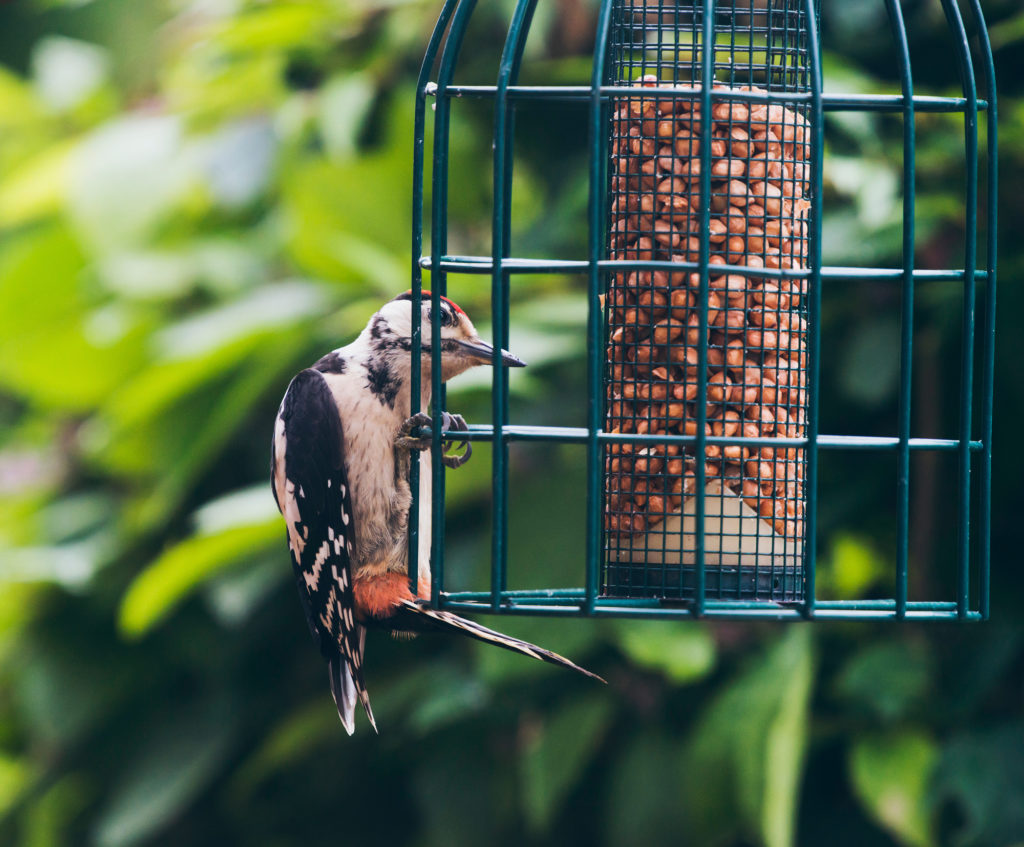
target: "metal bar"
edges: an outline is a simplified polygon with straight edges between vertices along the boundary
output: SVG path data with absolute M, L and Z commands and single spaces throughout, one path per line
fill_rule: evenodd
M 545 273 L 580 274 L 589 272 L 591 263 L 587 260 L 532 259 L 516 257 L 503 260 L 503 269 L 509 273 L 541 274 Z M 829 281 L 902 282 L 907 272 L 902 268 L 869 268 L 833 266 L 821 268 L 821 278 Z M 698 262 L 629 259 L 625 260 L 598 260 L 598 270 L 698 270 Z M 441 256 L 439 268 L 447 271 L 466 274 L 491 274 L 494 266 L 489 256 Z M 739 265 L 717 265 L 716 272 L 772 279 L 794 279 L 811 278 L 812 270 L 798 270 L 755 268 Z M 944 270 L 913 269 L 914 284 L 937 282 L 962 282 L 968 277 L 963 270 Z M 425 255 L 420 260 L 421 268 L 432 269 L 433 260 Z M 973 275 L 977 281 L 987 281 L 987 271 L 976 271 Z
M 911 418 L 913 349 L 916 170 L 915 159 L 915 121 L 912 72 L 906 30 L 899 0 L 885 0 L 897 42 L 901 84 L 903 92 L 903 183 L 902 260 L 904 269 L 901 308 L 901 351 L 899 383 L 899 440 L 897 467 L 897 524 L 896 605 L 897 617 L 904 618 L 907 610 L 909 535 L 910 429 Z
M 458 0 L 446 0 L 427 46 L 416 85 L 414 123 L 412 222 L 412 256 L 417 257 L 422 255 L 422 241 L 424 194 L 425 117 L 428 82 L 444 33 Z M 410 459 L 410 489 L 413 493 L 408 522 L 409 534 L 408 569 L 410 588 L 414 595 L 418 592 L 419 564 L 419 534 L 420 506 L 419 497 L 421 452 L 416 451 Z M 412 327 L 412 357 L 410 413 L 414 415 L 421 411 L 421 386 L 422 328 L 421 321 L 414 319 Z M 412 291 L 412 315 L 422 314 L 422 262 L 414 261 L 412 265 L 411 287 Z
M 555 443 L 586 443 L 589 437 L 589 428 L 507 425 L 502 428 L 502 438 L 507 441 L 549 441 Z M 896 451 L 901 444 L 900 437 L 840 435 L 818 435 L 817 442 L 820 448 L 840 450 L 857 450 Z M 658 434 L 609 433 L 599 430 L 596 435 L 598 442 L 605 443 L 665 444 L 695 444 L 698 436 L 666 433 Z M 791 438 L 768 436 L 749 438 L 735 436 L 705 436 L 706 444 L 787 447 L 807 447 L 810 442 L 810 438 Z M 447 442 L 472 441 L 491 441 L 494 437 L 494 429 L 487 425 L 471 425 L 467 432 L 445 432 L 441 439 Z M 910 450 L 954 452 L 961 447 L 958 439 L 912 438 L 908 441 Z M 968 444 L 971 451 L 982 452 L 985 443 L 975 439 Z
M 561 606 L 581 612 L 585 589 L 565 589 L 561 593 L 550 595 L 545 592 L 521 592 L 514 594 L 503 595 L 502 611 L 532 607 L 543 609 Z M 659 598 L 598 598 L 597 609 L 619 608 L 660 610 L 668 614 L 691 614 L 692 604 L 685 601 L 666 602 Z M 708 599 L 704 605 L 708 613 L 749 612 L 766 609 L 791 612 L 798 618 L 800 613 L 796 604 L 786 605 L 762 601 L 737 601 Z M 896 619 L 897 603 L 893 600 L 873 601 L 820 601 L 818 609 L 823 612 L 888 612 Z M 489 592 L 459 592 L 445 595 L 446 603 L 460 604 L 465 608 L 471 607 L 484 610 L 489 606 Z M 956 616 L 956 602 L 909 602 L 907 612 L 946 612 Z
M 704 619 L 719 620 L 757 619 L 787 621 L 800 621 L 804 612 L 798 608 L 778 606 L 767 603 L 758 603 L 755 608 L 730 608 L 726 601 L 708 601 L 701 615 Z M 599 605 L 594 609 L 593 617 L 668 619 L 693 619 L 697 615 L 692 607 L 662 607 L 655 605 L 631 605 L 634 601 L 613 599 L 610 604 L 601 603 L 599 597 Z M 523 603 L 503 606 L 499 612 L 504 615 L 560 617 L 579 617 L 584 615 L 581 605 L 568 603 L 563 605 L 538 603 L 532 604 Z M 830 608 L 826 607 L 816 611 L 816 619 L 839 621 L 898 621 L 895 609 Z M 917 609 L 912 607 L 907 610 L 906 620 L 944 622 L 963 619 L 977 621 L 983 619 L 978 611 L 969 611 L 962 619 L 956 609 Z M 463 601 L 446 601 L 446 608 L 456 611 L 474 613 L 485 613 L 491 611 L 489 605 Z
M 903 95 L 822 93 L 822 104 L 825 111 L 903 112 L 905 107 Z M 536 86 L 510 86 L 507 92 L 509 98 L 521 100 L 587 101 L 593 92 L 590 86 Z M 789 104 L 812 103 L 814 99 L 812 92 L 752 92 L 723 90 L 714 92 L 717 99 L 751 102 L 767 102 Z M 968 111 L 970 104 L 966 98 L 959 98 L 916 95 L 913 102 L 917 112 L 947 113 Z M 479 85 L 460 85 L 447 88 L 448 96 L 463 98 L 491 98 L 495 93 L 495 86 Z M 670 98 L 680 96 L 699 96 L 701 89 L 688 86 L 661 86 L 649 95 L 654 98 Z M 636 94 L 635 87 L 614 85 L 601 86 L 598 93 L 604 100 Z M 985 109 L 989 103 L 980 99 L 977 103 L 979 109 Z
M 432 412 L 435 420 L 439 420 L 444 401 L 441 367 L 440 333 L 438 322 L 440 314 L 440 296 L 446 289 L 446 272 L 440 268 L 440 258 L 447 250 L 447 180 L 451 99 L 438 97 L 435 115 L 432 171 L 431 262 L 432 280 L 431 386 Z M 431 604 L 438 607 L 444 580 L 444 463 L 432 460 L 432 475 Z M 450 84 L 461 49 L 467 26 L 477 0 L 461 0 L 453 16 L 438 69 L 438 91 L 444 91 Z M 431 457 L 440 457 L 441 427 L 433 427 Z
M 807 29 L 811 84 L 811 125 L 814 129 L 811 140 L 811 206 L 808 233 L 808 261 L 812 274 L 807 285 L 810 299 L 808 318 L 808 414 L 805 493 L 807 501 L 804 548 L 804 602 L 802 612 L 808 619 L 816 616 L 817 495 L 818 474 L 819 422 L 820 337 L 821 325 L 821 257 L 824 105 L 818 22 L 814 0 L 805 0 L 805 13 L 809 22 Z
M 590 87 L 591 91 L 589 112 L 588 251 L 587 273 L 588 277 L 587 365 L 586 491 L 585 540 L 585 586 L 584 609 L 590 615 L 594 611 L 599 587 L 602 545 L 601 500 L 603 464 L 601 446 L 598 437 L 603 415 L 604 388 L 602 381 L 602 339 L 601 278 L 599 267 L 604 239 L 607 154 L 607 121 L 600 90 L 606 74 L 607 43 L 610 24 L 612 0 L 604 0 L 599 11 Z
M 943 9 L 953 33 L 961 81 L 969 107 L 964 114 L 964 146 L 966 177 L 966 209 L 964 259 L 964 267 L 971 282 L 964 285 L 963 298 L 960 403 L 960 448 L 958 452 L 957 555 L 958 612 L 961 618 L 966 616 L 969 608 L 970 570 L 970 455 L 966 442 L 970 440 L 972 410 L 974 325 L 975 317 L 975 285 L 973 281 L 976 257 L 977 206 L 977 94 L 972 61 L 966 33 L 957 3 L 953 0 L 942 0 Z
M 536 0 L 517 0 L 500 59 L 496 89 L 493 140 L 494 147 L 492 229 L 492 323 L 494 338 L 494 352 L 492 362 L 492 415 L 493 419 L 492 480 L 492 546 L 491 577 L 492 607 L 498 609 L 500 593 L 505 586 L 507 569 L 508 463 L 507 443 L 501 436 L 508 419 L 508 373 L 501 361 L 501 349 L 508 344 L 508 314 L 509 304 L 508 275 L 504 272 L 503 262 L 509 253 L 513 130 L 513 120 L 506 91 L 515 81 Z
M 705 538 L 707 389 L 709 260 L 710 256 L 711 156 L 711 97 L 714 78 L 715 26 L 716 0 L 705 0 L 703 8 L 701 48 L 701 85 L 699 93 L 703 118 L 700 125 L 700 190 L 698 216 L 699 220 L 699 259 L 698 330 L 697 431 L 695 443 L 696 462 L 695 543 L 696 572 L 695 577 L 695 614 L 699 617 L 704 610 L 706 586 Z
M 988 620 L 990 612 L 990 562 L 992 437 L 995 349 L 996 287 L 998 196 L 998 115 L 995 72 L 990 42 L 979 0 L 970 0 L 970 6 L 977 29 L 985 75 L 986 93 L 989 106 L 987 113 L 987 167 L 986 186 L 988 198 L 987 221 L 986 279 L 984 356 L 982 382 L 983 397 L 981 441 L 984 445 L 981 459 L 978 528 L 979 586 L 979 605 L 981 617 Z

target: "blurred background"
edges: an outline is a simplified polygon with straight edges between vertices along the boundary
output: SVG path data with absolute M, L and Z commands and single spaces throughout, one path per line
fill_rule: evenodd
M 1024 244 L 1016 232 L 1024 194 L 1024 16 L 1017 0 L 985 0 L 1001 85 L 1001 326 L 997 353 L 993 541 L 993 621 L 981 625 L 772 624 L 503 619 L 488 622 L 571 656 L 609 679 L 607 688 L 508 653 L 456 641 L 368 639 L 368 682 L 382 735 L 343 733 L 294 591 L 282 525 L 266 484 L 271 420 L 291 374 L 355 335 L 380 302 L 409 287 L 413 82 L 440 0 L 16 0 L 0 4 L 0 843 L 13 845 L 442 844 L 956 845 L 1024 845 L 1024 571 L 1012 528 L 1024 467 L 1013 441 L 1024 409 L 1017 348 Z M 901 129 L 899 115 L 833 114 L 827 124 L 825 262 L 889 267 L 900 263 Z M 838 284 L 823 293 L 822 432 L 895 435 L 899 324 L 899 289 L 870 282 Z M 895 455 L 831 453 L 822 456 L 820 597 L 892 596 L 895 541 Z M 573 255 L 585 243 L 586 149 L 581 115 L 563 107 L 523 109 L 517 125 L 513 250 L 525 255 Z M 514 423 L 584 424 L 584 280 L 516 277 L 511 348 L 532 364 L 512 380 Z M 582 585 L 583 451 L 575 447 L 519 446 L 512 451 L 510 588 Z M 954 116 L 918 115 L 918 266 L 962 266 L 964 227 L 962 124 Z M 917 290 L 913 436 L 955 437 L 959 384 L 960 290 L 940 282 Z M 826 80 L 829 90 L 898 93 L 895 53 L 882 0 L 824 0 Z M 912 468 L 911 599 L 949 599 L 953 583 L 954 457 L 917 454 Z M 452 246 L 489 253 L 491 115 L 485 103 L 461 104 L 453 112 Z M 490 456 L 481 444 L 471 464 L 448 477 L 450 585 L 481 588 L 489 570 Z M 587 79 L 596 7 L 593 0 L 543 0 L 528 43 L 524 83 Z M 960 88 L 939 0 L 906 0 L 917 93 L 955 95 Z M 492 82 L 512 2 L 492 0 L 476 12 L 456 82 Z M 485 371 L 452 384 L 449 404 L 474 423 L 490 420 L 489 377 Z M 489 279 L 451 277 L 450 292 L 488 334 Z

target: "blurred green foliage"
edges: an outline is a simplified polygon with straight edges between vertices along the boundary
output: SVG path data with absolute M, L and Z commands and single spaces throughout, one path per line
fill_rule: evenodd
M 371 639 L 369 683 L 383 735 L 344 736 L 295 600 L 281 526 L 265 482 L 271 418 L 290 374 L 356 333 L 380 301 L 409 286 L 412 82 L 439 3 L 434 0 L 19 0 L 0 8 L 0 844 L 61 845 L 388 843 L 411 844 L 993 845 L 1024 844 L 1024 642 L 1018 612 L 1023 586 L 1012 511 L 1024 467 L 1012 447 L 1023 409 L 1015 346 L 1024 246 L 1014 232 L 1024 198 L 1024 17 L 1013 0 L 986 1 L 1002 84 L 1002 322 L 997 389 L 993 623 L 982 626 L 756 625 L 502 619 L 508 630 L 573 656 L 609 678 L 607 689 L 497 650 L 448 641 Z M 888 435 L 895 431 L 899 291 L 895 287 L 850 283 L 823 292 L 823 430 Z M 831 115 L 827 131 L 826 258 L 831 264 L 898 264 L 901 202 L 899 116 Z M 849 598 L 892 591 L 895 461 L 830 454 L 821 463 L 821 594 Z M 513 239 L 517 253 L 570 255 L 582 245 L 586 196 L 583 124 L 571 109 L 522 109 L 518 117 Z M 516 278 L 512 347 L 532 364 L 512 380 L 515 420 L 582 425 L 584 294 L 579 278 Z M 581 584 L 583 452 L 543 446 L 512 450 L 512 588 Z M 963 245 L 962 131 L 955 116 L 918 116 L 918 266 L 955 267 Z M 914 435 L 952 436 L 956 426 L 960 299 L 955 286 L 941 283 L 918 290 Z M 831 90 L 895 92 L 896 72 L 883 2 L 825 2 L 826 79 Z M 922 454 L 912 467 L 912 596 L 947 597 L 952 580 L 951 464 Z M 484 104 L 455 109 L 451 244 L 488 252 L 490 116 Z M 467 588 L 482 585 L 488 570 L 489 453 L 482 444 L 475 461 L 449 479 L 448 573 Z M 527 81 L 586 79 L 595 4 L 581 0 L 539 3 L 523 75 Z M 938 2 L 905 2 L 919 93 L 953 93 L 958 85 Z M 510 2 L 479 4 L 461 72 L 465 81 L 491 80 Z M 450 404 L 475 421 L 488 419 L 488 377 L 484 372 L 451 387 Z M 488 313 L 489 288 L 477 278 L 451 279 L 452 294 L 476 316 Z

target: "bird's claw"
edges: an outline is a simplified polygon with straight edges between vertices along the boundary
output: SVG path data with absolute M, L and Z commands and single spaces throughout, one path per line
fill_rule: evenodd
M 460 467 L 468 461 L 472 454 L 471 443 L 467 440 L 458 443 L 448 442 L 444 445 L 442 453 L 442 463 L 447 467 L 453 469 Z M 453 431 L 464 432 L 468 431 L 468 426 L 461 415 L 443 412 L 443 429 L 449 432 Z M 449 452 L 454 450 L 463 452 Z
M 412 450 L 425 450 L 432 446 L 432 435 L 412 436 L 413 431 L 421 427 L 431 426 L 433 420 L 425 413 L 421 412 L 408 418 L 403 424 L 395 441 L 396 447 Z M 456 445 L 454 441 L 443 443 L 441 461 L 447 468 L 457 468 L 464 464 L 473 453 L 469 441 L 462 441 Z M 468 432 L 468 427 L 461 415 L 442 412 L 442 430 L 449 432 Z M 463 452 L 450 452 L 454 450 Z
M 432 440 L 431 435 L 412 436 L 412 432 L 421 427 L 430 426 L 432 422 L 430 416 L 425 413 L 421 412 L 406 419 L 400 428 L 395 443 L 397 447 L 412 450 L 424 450 L 431 448 Z

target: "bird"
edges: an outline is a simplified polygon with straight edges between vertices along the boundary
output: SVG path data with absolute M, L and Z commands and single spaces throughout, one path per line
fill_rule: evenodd
M 427 413 L 411 414 L 412 339 L 414 323 L 419 320 L 423 350 L 430 351 L 433 325 L 439 327 L 442 382 L 494 360 L 494 347 L 482 339 L 464 310 L 446 297 L 440 297 L 436 322 L 432 320 L 431 293 L 422 290 L 420 316 L 413 316 L 413 293 L 409 290 L 382 305 L 355 340 L 330 352 L 292 378 L 276 413 L 271 448 L 271 489 L 284 520 L 295 582 L 311 635 L 328 665 L 330 688 L 343 726 L 349 735 L 354 734 L 356 702 L 360 703 L 375 733 L 377 729 L 363 675 L 366 628 L 381 628 L 399 636 L 431 631 L 457 633 L 604 680 L 556 653 L 430 606 L 431 491 L 430 452 L 424 458 L 419 487 L 418 586 L 414 595 L 408 577 L 409 515 L 413 495 L 408 477 L 413 454 L 431 448 L 432 438 L 421 429 L 432 424 Z M 440 459 L 447 468 L 458 468 L 472 455 L 468 439 L 459 445 L 445 444 Z M 431 357 L 421 357 L 420 409 L 430 408 Z M 462 416 L 443 412 L 441 423 L 446 432 L 465 432 L 468 428 Z M 522 368 L 526 364 L 510 352 L 499 350 L 502 366 Z

